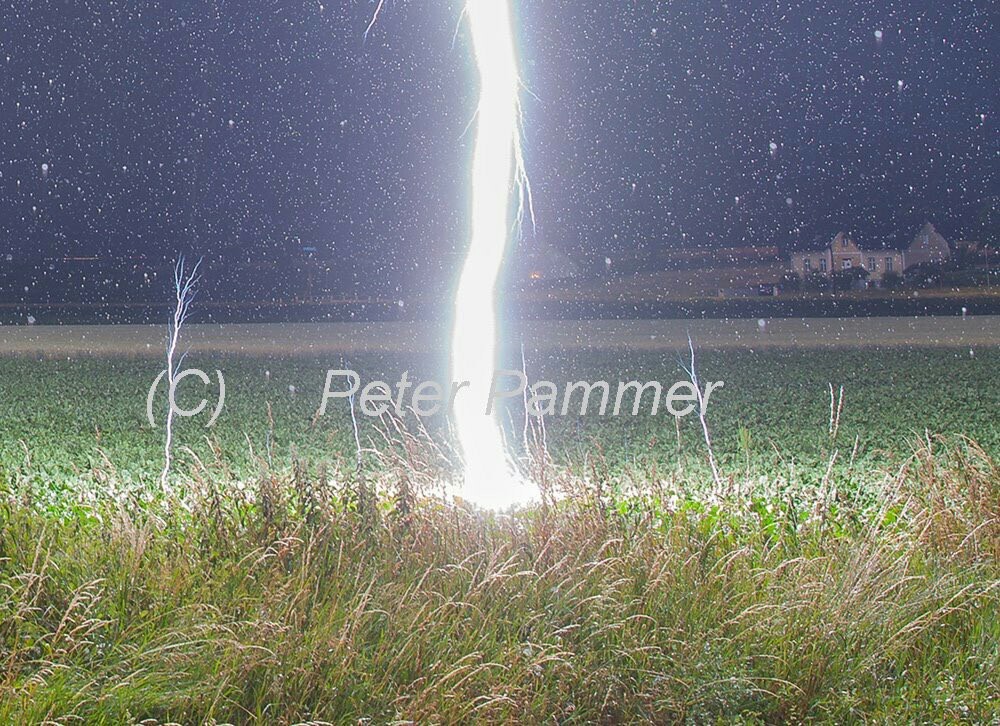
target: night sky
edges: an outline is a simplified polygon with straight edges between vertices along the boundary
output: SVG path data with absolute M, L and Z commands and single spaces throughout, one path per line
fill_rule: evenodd
M 388 0 L 366 40 L 364 33 L 377 3 L 364 0 L 149 2 L 97 0 L 6 0 L 0 8 L 0 246 L 13 257 L 140 255 L 163 261 L 180 252 L 267 261 L 310 246 L 416 282 L 452 274 L 464 243 L 475 77 L 458 1 Z M 526 0 L 519 4 L 517 23 L 526 92 L 526 160 L 533 187 L 537 225 L 522 242 L 522 251 L 545 246 L 600 258 L 676 246 L 799 245 L 835 225 L 852 229 L 863 243 L 903 242 L 927 218 L 949 236 L 981 235 L 981 212 L 1000 191 L 997 12 L 992 2 L 911 2 L 781 1 Z

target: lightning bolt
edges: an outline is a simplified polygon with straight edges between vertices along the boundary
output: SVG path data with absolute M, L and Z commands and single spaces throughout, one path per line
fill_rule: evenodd
M 373 27 L 376 23 L 383 8 L 385 0 L 378 0 L 378 2 L 371 19 L 363 34 L 364 40 L 367 40 L 369 34 Z
M 537 498 L 537 492 L 515 473 L 498 423 L 485 412 L 496 364 L 498 307 L 497 286 L 504 256 L 526 208 L 531 209 L 530 187 L 524 169 L 521 146 L 520 86 L 509 0 L 469 0 L 466 10 L 480 82 L 476 137 L 471 178 L 472 203 L 470 240 L 454 301 L 451 353 L 452 380 L 470 383 L 454 400 L 453 422 L 463 457 L 464 469 L 461 497 L 487 509 L 505 509 Z M 512 219 L 511 202 L 516 193 L 516 212 Z

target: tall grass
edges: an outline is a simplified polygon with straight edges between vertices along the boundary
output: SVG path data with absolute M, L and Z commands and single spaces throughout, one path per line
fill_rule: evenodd
M 360 480 L 355 472 L 294 470 L 282 476 L 264 472 L 249 489 L 227 488 L 225 474 L 204 469 L 187 483 L 189 511 L 128 496 L 97 498 L 59 516 L 40 511 L 18 482 L 6 483 L 0 505 L 0 723 L 163 723 L 622 722 L 943 721 L 996 722 L 999 718 L 1000 474 L 995 461 L 968 440 L 926 440 L 904 467 L 883 477 L 881 491 L 848 496 L 829 487 L 811 497 L 790 488 L 765 495 L 739 483 L 715 498 L 688 496 L 652 472 L 629 483 L 603 481 L 600 465 L 585 479 L 549 471 L 548 478 L 572 493 L 513 516 L 488 515 L 421 495 L 432 457 L 411 439 L 404 457 L 385 464 L 383 481 Z

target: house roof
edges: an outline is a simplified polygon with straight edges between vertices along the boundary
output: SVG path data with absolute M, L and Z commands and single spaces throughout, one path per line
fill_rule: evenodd
M 930 250 L 937 249 L 948 249 L 948 244 L 946 240 L 936 229 L 932 223 L 926 222 L 916 234 L 913 238 L 909 246 L 910 249 L 919 248 Z
M 948 247 L 948 243 L 931 222 L 925 222 L 921 227 L 907 242 L 904 236 L 896 236 L 887 240 L 877 240 L 873 242 L 860 243 L 848 232 L 841 228 L 837 228 L 832 231 L 824 230 L 817 234 L 807 243 L 795 245 L 788 250 L 791 254 L 798 254 L 822 252 L 828 249 L 839 234 L 845 234 L 854 242 L 862 252 L 899 252 L 916 247 L 932 250 Z
M 849 233 L 838 228 L 831 232 L 824 231 L 817 234 L 807 243 L 795 247 L 791 251 L 795 253 L 800 253 L 821 252 L 829 248 L 838 235 L 843 234 L 853 239 Z

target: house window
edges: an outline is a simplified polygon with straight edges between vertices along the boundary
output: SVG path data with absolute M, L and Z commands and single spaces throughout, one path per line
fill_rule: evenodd
M 848 239 L 846 236 L 842 238 L 842 248 L 846 249 L 848 246 Z
M 827 264 L 826 259 L 820 259 L 819 264 L 819 266 L 820 272 L 825 273 L 827 272 Z
M 893 257 L 885 257 L 885 266 L 886 272 L 893 272 Z
M 807 272 L 811 271 L 812 267 L 810 258 L 804 258 L 803 261 L 803 269 Z
M 852 265 L 852 261 L 846 258 L 842 260 L 842 268 L 843 270 L 847 270 L 851 269 Z
M 871 256 L 868 260 L 868 265 L 869 271 L 873 271 L 872 272 L 876 271 L 876 258 L 872 257 Z

